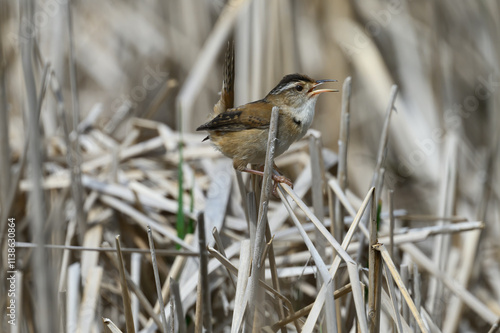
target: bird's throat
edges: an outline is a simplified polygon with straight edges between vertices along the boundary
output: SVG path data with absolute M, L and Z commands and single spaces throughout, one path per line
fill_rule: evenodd
M 305 134 L 311 125 L 313 121 L 315 110 L 315 105 L 317 100 L 318 99 L 314 97 L 310 99 L 299 108 L 292 110 L 294 123 L 295 123 L 301 127 L 301 137 Z

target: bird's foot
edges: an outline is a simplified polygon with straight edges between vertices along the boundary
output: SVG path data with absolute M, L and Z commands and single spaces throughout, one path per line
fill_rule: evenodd
M 279 196 L 277 192 L 277 188 L 279 183 L 283 183 L 293 188 L 293 184 L 291 180 L 285 176 L 278 174 L 274 169 L 273 172 L 272 178 L 274 183 L 273 186 L 273 190 L 272 192 L 274 196 L 278 198 Z M 245 172 L 261 176 L 262 177 L 264 176 L 264 172 L 256 170 L 247 168 L 244 169 L 240 171 Z
M 275 197 L 279 198 L 278 191 L 277 193 L 278 184 L 283 183 L 293 188 L 293 184 L 291 180 L 288 178 L 282 175 L 273 174 L 273 180 L 274 182 L 273 186 L 273 190 L 272 192 Z

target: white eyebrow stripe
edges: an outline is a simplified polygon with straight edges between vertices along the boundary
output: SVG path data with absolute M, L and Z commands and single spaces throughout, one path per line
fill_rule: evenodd
M 282 92 L 291 88 L 295 87 L 299 82 L 295 81 L 293 81 L 286 84 L 286 85 L 278 89 L 273 91 L 272 94 L 278 94 Z

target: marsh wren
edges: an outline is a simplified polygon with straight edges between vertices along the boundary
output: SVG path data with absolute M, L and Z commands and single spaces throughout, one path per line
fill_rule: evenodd
M 317 99 L 320 94 L 326 92 L 338 92 L 338 90 L 330 89 L 315 89 L 325 82 L 333 82 L 337 80 L 314 80 L 306 75 L 298 74 L 290 74 L 283 77 L 276 87 L 269 92 L 263 99 L 234 108 L 232 108 L 234 94 L 228 94 L 227 90 L 228 84 L 223 84 L 221 98 L 214 108 L 214 117 L 208 122 L 198 127 L 197 131 L 205 130 L 209 132 L 209 138 L 214 146 L 226 156 L 232 159 L 234 168 L 239 171 L 246 172 L 262 176 L 263 172 L 247 168 L 248 163 L 262 165 L 265 160 L 271 113 L 273 106 L 279 107 L 279 115 L 277 137 L 275 149 L 275 157 L 280 155 L 286 151 L 292 143 L 302 138 L 306 133 L 312 123 Z M 284 182 L 291 185 L 291 181 L 282 176 L 273 175 L 273 181 L 278 182 Z M 232 75 L 227 75 L 228 66 L 226 61 L 226 71 L 224 75 L 224 81 L 233 79 Z

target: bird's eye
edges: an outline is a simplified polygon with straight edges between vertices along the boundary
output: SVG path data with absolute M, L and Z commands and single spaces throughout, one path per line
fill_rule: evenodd
M 301 91 L 303 90 L 303 86 L 302 85 L 299 85 L 295 86 L 295 89 L 300 92 Z

